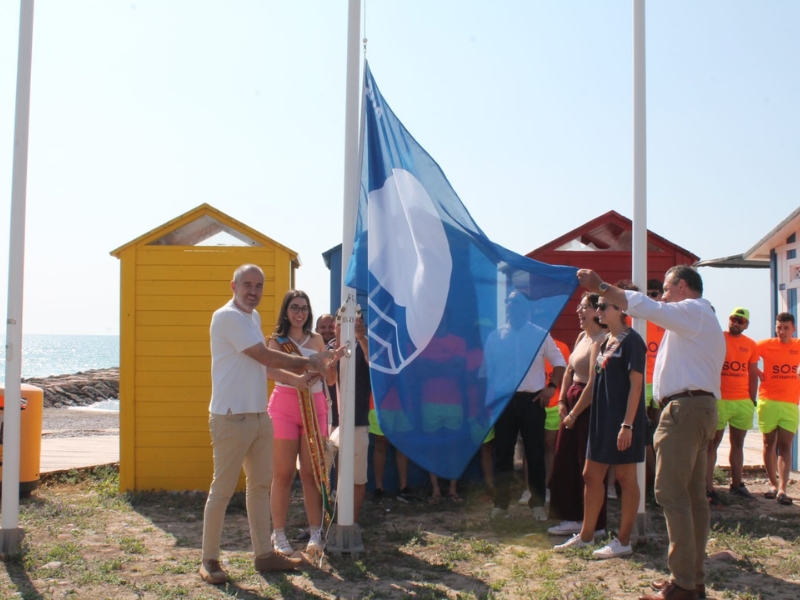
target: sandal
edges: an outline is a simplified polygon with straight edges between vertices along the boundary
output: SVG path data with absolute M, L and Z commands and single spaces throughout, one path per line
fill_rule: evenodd
M 441 495 L 433 495 L 428 499 L 428 503 L 432 505 L 437 505 L 441 503 L 442 499 Z
M 768 491 L 764 493 L 764 498 L 769 500 L 776 499 L 777 495 L 777 490 L 775 489 L 769 489 Z
M 460 504 L 464 502 L 464 500 L 457 494 L 449 494 L 447 498 L 449 502 L 456 504 Z
M 776 498 L 778 503 L 785 506 L 792 505 L 794 501 L 790 498 L 784 493 L 779 493 Z

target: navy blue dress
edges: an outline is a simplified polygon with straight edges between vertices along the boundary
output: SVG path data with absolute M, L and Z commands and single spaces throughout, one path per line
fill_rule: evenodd
M 590 410 L 590 419 L 587 458 L 593 461 L 604 464 L 630 464 L 644 461 L 646 435 L 645 390 L 643 381 L 639 404 L 633 424 L 631 446 L 621 453 L 617 448 L 617 437 L 626 414 L 630 385 L 629 372 L 633 370 L 645 374 L 646 344 L 638 333 L 631 328 L 616 348 L 611 348 L 610 356 L 605 356 L 609 348 L 608 338 L 603 341 L 595 368 L 595 375 L 592 404 Z

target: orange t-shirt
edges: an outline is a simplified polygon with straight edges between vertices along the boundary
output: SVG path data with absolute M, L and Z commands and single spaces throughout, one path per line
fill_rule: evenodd
M 648 321 L 646 334 L 647 344 L 646 366 L 645 383 L 652 384 L 653 373 L 657 354 L 666 329 L 653 323 Z
M 566 344 L 553 338 L 553 340 L 558 348 L 561 352 L 567 364 L 569 363 L 570 350 Z M 547 408 L 549 408 L 557 406 L 560 395 L 560 390 L 556 390 Z M 549 383 L 553 368 L 545 358 L 545 369 L 546 381 Z
M 757 343 L 759 356 L 763 359 L 764 363 L 763 367 L 764 377 L 759 390 L 759 398 L 796 404 L 800 398 L 800 379 L 797 375 L 798 364 L 800 364 L 800 339 L 792 339 L 789 344 L 782 344 L 778 338 L 771 338 Z
M 750 364 L 758 363 L 759 357 L 759 352 L 755 341 L 744 335 L 733 336 L 725 330 L 724 334 L 726 342 L 726 355 L 721 374 L 721 398 L 731 400 L 750 399 L 749 382 Z

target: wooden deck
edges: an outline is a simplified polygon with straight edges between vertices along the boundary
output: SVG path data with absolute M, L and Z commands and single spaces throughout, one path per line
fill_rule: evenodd
M 760 432 L 756 430 L 750 430 L 745 438 L 744 457 L 744 470 L 750 470 L 763 469 L 764 465 L 762 449 L 762 436 Z M 729 454 L 730 450 L 730 444 L 728 434 L 728 429 L 726 429 L 717 452 L 717 466 L 724 468 L 730 468 Z
M 42 442 L 40 472 L 43 474 L 119 462 L 119 434 L 64 438 L 43 438 Z M 745 440 L 744 463 L 746 469 L 758 469 L 763 467 L 761 436 L 757 431 L 750 431 Z M 718 451 L 718 466 L 725 468 L 730 466 L 728 457 L 730 448 L 727 430 Z
M 119 462 L 119 434 L 80 437 L 42 438 L 41 452 L 40 475 Z

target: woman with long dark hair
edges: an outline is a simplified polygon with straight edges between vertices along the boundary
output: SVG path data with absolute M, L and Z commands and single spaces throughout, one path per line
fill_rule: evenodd
M 324 443 L 328 436 L 327 425 L 327 402 L 322 383 L 317 375 L 270 368 L 268 374 L 276 383 L 268 404 L 268 412 L 273 422 L 273 476 L 270 500 L 273 524 L 272 540 L 275 551 L 288 555 L 294 552 L 286 537 L 285 527 L 290 501 L 291 486 L 295 476 L 297 460 L 299 456 L 304 502 L 310 529 L 310 537 L 306 551 L 310 554 L 321 554 L 324 548 L 323 533 L 323 521 L 329 487 L 323 453 Z M 325 350 L 325 344 L 321 336 L 312 331 L 313 315 L 307 293 L 297 290 L 289 290 L 284 297 L 275 329 L 267 344 L 270 349 L 306 356 Z

